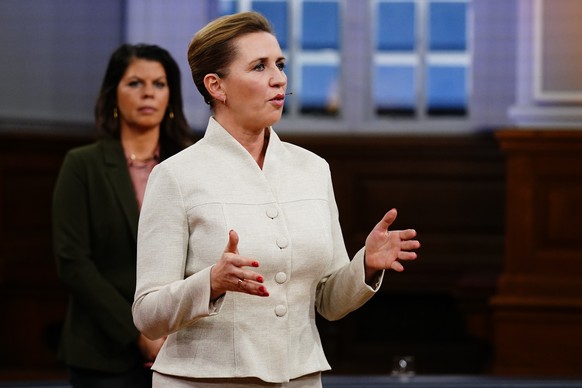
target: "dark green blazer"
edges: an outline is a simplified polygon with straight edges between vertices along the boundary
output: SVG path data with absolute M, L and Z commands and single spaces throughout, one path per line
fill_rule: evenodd
M 121 372 L 133 365 L 144 361 L 136 345 L 139 334 L 133 323 L 131 310 L 135 289 L 136 267 L 136 242 L 138 218 L 138 205 L 120 140 L 109 138 L 68 152 L 61 168 L 54 192 L 53 203 L 53 240 L 59 276 L 70 292 L 70 299 L 59 350 L 59 359 L 70 366 L 113 372 Z

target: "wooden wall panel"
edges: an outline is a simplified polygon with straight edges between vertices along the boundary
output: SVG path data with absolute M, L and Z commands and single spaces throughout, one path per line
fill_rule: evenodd
M 84 137 L 10 133 L 1 133 L 0 139 L 0 309 L 2 316 L 0 320 L 0 341 L 3 345 L 3 350 L 0 354 L 0 378 L 24 378 L 31 377 L 46 378 L 61 377 L 64 372 L 56 360 L 56 347 L 66 305 L 66 293 L 57 278 L 51 240 L 51 202 L 53 186 L 65 152 L 71 147 L 89 141 Z
M 582 314 L 582 131 L 542 129 L 532 130 L 504 130 L 497 133 L 500 143 L 507 156 L 507 196 L 505 268 L 499 279 L 498 294 L 493 298 L 496 359 L 494 369 L 495 373 L 512 375 L 545 376 L 582 376 L 582 361 L 579 355 L 582 344 L 582 338 L 579 334 Z

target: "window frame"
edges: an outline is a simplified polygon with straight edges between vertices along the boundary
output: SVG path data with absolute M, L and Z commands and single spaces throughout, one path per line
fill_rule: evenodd
M 341 30 L 339 54 L 340 62 L 339 90 L 340 112 L 334 116 L 313 116 L 300 114 L 298 104 L 291 102 L 299 96 L 287 96 L 291 100 L 290 108 L 276 126 L 278 132 L 298 133 L 371 134 L 401 134 L 405 133 L 420 134 L 467 133 L 471 131 L 471 105 L 473 44 L 472 39 L 473 23 L 472 0 L 406 0 L 415 2 L 417 15 L 416 32 L 417 46 L 414 56 L 418 64 L 416 71 L 417 88 L 423 88 L 422 92 L 417 90 L 416 101 L 416 116 L 398 118 L 378 116 L 373 98 L 374 94 L 373 79 L 376 54 L 374 36 L 376 18 L 374 10 L 378 2 L 400 0 L 337 0 L 340 8 L 340 22 Z M 426 82 L 426 71 L 430 61 L 444 59 L 443 55 L 450 57 L 459 57 L 459 63 L 466 63 L 467 114 L 463 116 L 429 116 L 426 111 L 426 97 L 428 93 Z M 466 54 L 428 53 L 428 37 L 426 33 L 428 26 L 428 11 L 429 1 L 462 2 L 467 4 L 467 45 Z M 299 82 L 298 74 L 302 60 L 293 60 L 293 53 L 300 52 L 298 48 L 300 29 L 301 0 L 287 0 L 291 8 L 290 13 L 292 20 L 288 23 L 291 29 L 287 49 L 283 54 L 290 59 L 293 82 Z M 238 0 L 241 11 L 250 9 L 252 0 Z M 293 85 L 288 85 L 288 92 L 293 92 Z M 419 39 L 423 35 L 427 39 Z

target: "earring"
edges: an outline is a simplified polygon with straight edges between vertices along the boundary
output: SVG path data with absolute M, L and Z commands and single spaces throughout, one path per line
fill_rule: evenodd
M 227 97 L 225 93 L 224 99 L 223 102 L 225 106 L 226 104 Z
M 114 119 L 117 119 L 118 118 L 118 114 L 117 107 L 114 107 L 113 111 L 113 115 Z
M 174 119 L 174 114 L 173 110 L 170 109 L 169 114 L 169 119 L 172 120 Z

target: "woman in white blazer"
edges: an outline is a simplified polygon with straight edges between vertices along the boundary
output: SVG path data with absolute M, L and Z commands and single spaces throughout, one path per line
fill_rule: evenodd
M 369 234 L 364 247 L 350 261 L 343 241 L 329 168 L 324 160 L 311 152 L 280 140 L 271 126 L 281 118 L 287 83 L 284 71 L 285 59 L 268 22 L 259 14 L 251 12 L 226 16 L 210 23 L 195 35 L 189 46 L 188 56 L 194 82 L 213 112 L 204 137 L 194 145 L 158 165 L 150 175 L 139 222 L 137 285 L 133 310 L 135 324 L 149 339 L 168 337 L 154 364 L 154 387 L 268 386 L 289 387 L 321 387 L 321 371 L 329 370 L 315 322 L 316 311 L 328 320 L 339 319 L 364 304 L 380 288 L 384 269 L 404 270 L 400 261 L 415 259 L 418 243 L 415 230 L 389 231 L 397 210 L 391 209 Z

